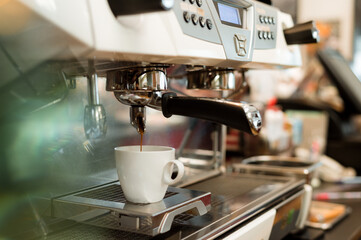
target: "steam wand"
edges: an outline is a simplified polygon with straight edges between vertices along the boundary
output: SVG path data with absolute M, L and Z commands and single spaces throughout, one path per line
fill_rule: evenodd
M 89 60 L 88 63 L 87 83 L 88 91 L 88 104 L 85 108 L 84 113 L 84 129 L 87 139 L 94 139 L 104 137 L 106 133 L 107 129 L 106 118 L 106 114 L 105 109 L 99 100 L 98 85 L 97 73 L 96 73 L 94 64 L 94 60 Z

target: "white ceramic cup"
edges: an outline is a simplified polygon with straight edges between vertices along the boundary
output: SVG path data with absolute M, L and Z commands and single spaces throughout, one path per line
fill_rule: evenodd
M 124 146 L 115 148 L 115 156 L 117 172 L 122 189 L 127 200 L 134 203 L 152 203 L 160 201 L 164 198 L 168 186 L 177 183 L 184 176 L 184 165 L 179 161 L 175 159 L 175 149 L 171 147 L 161 146 L 149 146 L 147 145 L 142 147 L 142 151 L 140 151 L 140 146 Z M 178 169 L 178 173 L 175 179 L 171 179 L 174 163 Z

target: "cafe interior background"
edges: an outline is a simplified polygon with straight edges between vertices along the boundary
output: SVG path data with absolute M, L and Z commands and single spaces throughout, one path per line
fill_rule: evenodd
M 272 5 L 291 15 L 295 24 L 314 20 L 319 31 L 319 43 L 300 46 L 303 63 L 301 67 L 285 69 L 236 70 L 236 91 L 223 92 L 186 89 L 186 79 L 180 78 L 169 86 L 172 91 L 186 95 L 196 96 L 227 97 L 235 101 L 246 101 L 257 107 L 262 115 L 263 127 L 256 137 L 232 128 L 227 128 L 224 139 L 218 134 L 219 126 L 205 121 L 179 116 L 165 117 L 158 111 L 147 108 L 147 129 L 143 140 L 145 145 L 163 145 L 181 149 L 178 153 L 186 163 L 197 165 L 188 159 L 194 149 L 210 151 L 215 147 L 214 137 L 225 142 L 225 156 L 215 156 L 224 160 L 222 172 L 233 171 L 233 164 L 256 156 L 267 155 L 298 158 L 323 163 L 316 171 L 317 175 L 309 181 L 315 190 L 324 183 L 334 183 L 346 178 L 356 177 L 361 174 L 361 104 L 357 92 L 361 94 L 360 84 L 353 82 L 338 82 L 343 77 L 350 77 L 347 65 L 361 82 L 361 0 L 342 1 L 338 0 L 274 0 Z M 72 70 L 64 74 L 61 70 L 64 65 L 38 62 L 26 69 L 20 69 L 14 61 L 0 63 L 1 134 L 0 185 L 0 239 L 14 238 L 26 236 L 42 237 L 53 234 L 49 223 L 59 222 L 62 217 L 48 216 L 51 207 L 46 204 L 47 199 L 90 188 L 96 184 L 100 185 L 117 179 L 113 151 L 116 146 L 139 145 L 140 139 L 139 134 L 129 123 L 129 107 L 116 101 L 112 92 L 106 91 L 106 80 L 104 76 L 98 75 L 98 103 L 105 107 L 106 121 L 97 133 L 84 123 L 84 109 L 90 105 L 88 97 L 88 81 L 85 73 L 72 77 Z M 10 41 L 26 24 L 27 8 L 20 4 L 9 7 L 14 0 L 0 0 L 0 60 L 6 59 L 9 54 L 7 46 L 12 45 L 19 52 L 23 51 L 23 46 L 18 44 L 25 41 Z M 26 36 L 29 44 L 35 44 L 31 54 L 61 54 L 42 46 L 42 41 L 57 40 L 50 30 L 47 36 Z M 342 57 L 338 64 L 340 75 L 329 69 L 328 57 L 339 53 Z M 170 78 L 177 78 L 177 74 L 183 71 L 182 67 L 169 67 Z M 82 62 L 66 64 L 70 70 L 72 64 L 80 71 L 87 72 Z M 51 8 L 53 1 L 39 1 Z M 13 16 L 24 16 L 20 20 Z

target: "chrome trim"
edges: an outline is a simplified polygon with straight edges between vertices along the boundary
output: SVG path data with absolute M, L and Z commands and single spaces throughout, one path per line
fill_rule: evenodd
M 267 173 L 278 173 L 282 175 L 301 175 L 305 176 L 310 174 L 323 164 L 320 162 L 315 162 L 293 157 L 281 156 L 261 155 L 263 156 L 256 156 L 245 159 L 240 163 L 236 163 L 232 165 L 233 169 L 237 171 L 244 170 L 248 172 L 261 171 Z
M 252 132 L 254 135 L 258 135 L 262 127 L 262 118 L 260 113 L 258 109 L 252 105 L 248 103 L 244 102 L 240 102 L 242 103 L 242 106 L 248 120 L 248 123 Z
M 189 71 L 187 74 L 187 89 L 200 89 L 221 90 L 234 90 L 236 81 L 235 75 L 233 70 L 221 70 L 205 69 L 207 70 Z

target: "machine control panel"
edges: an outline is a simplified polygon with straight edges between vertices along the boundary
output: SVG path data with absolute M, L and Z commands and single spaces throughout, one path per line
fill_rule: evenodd
M 184 34 L 214 43 L 222 44 L 226 57 L 226 61 L 225 65 L 229 67 L 239 67 L 245 63 L 253 61 L 253 51 L 258 50 L 276 49 L 277 34 L 280 23 L 277 9 L 261 2 L 249 0 L 178 0 L 175 5 L 174 10 Z
M 228 60 L 237 61 L 238 63 L 251 61 L 252 57 L 253 45 L 253 2 L 244 0 L 236 1 L 212 0 L 208 0 L 208 4 L 214 18 L 215 24 L 219 33 L 224 49 L 227 59 Z
M 227 58 L 229 60 L 250 62 L 252 57 L 253 37 L 253 24 L 252 1 L 244 0 L 237 1 L 213 0 L 178 0 L 173 8 L 184 34 L 200 39 L 215 43 L 222 44 Z
M 184 34 L 200 39 L 219 44 L 221 43 L 221 41 L 216 28 L 214 26 L 214 21 L 207 4 L 206 4 L 204 0 L 177 0 L 173 8 L 179 23 L 181 27 Z
M 283 26 L 293 27 L 291 15 L 281 12 L 275 7 L 253 0 L 174 0 L 174 6 L 167 12 L 153 12 L 148 14 L 125 16 L 116 16 L 115 21 L 111 22 L 115 18 L 108 20 L 113 24 L 105 38 L 103 26 L 104 18 L 97 10 L 99 4 L 96 0 L 92 0 L 95 5 L 93 15 L 100 20 L 95 20 L 97 44 L 97 54 L 106 55 L 110 52 L 126 52 L 134 53 L 134 55 L 126 54 L 127 60 L 139 61 L 139 53 L 146 62 L 170 63 L 211 66 L 223 68 L 258 68 L 282 66 L 288 67 L 300 65 L 301 60 L 297 46 L 288 46 L 284 36 Z M 132 39 L 148 39 L 148 44 L 133 44 Z M 134 31 L 128 30 L 133 28 L 133 23 L 144 22 L 137 25 Z M 109 5 L 107 9 L 109 14 Z
M 255 6 L 255 29 L 256 33 L 254 49 L 270 49 L 275 48 L 276 44 L 277 30 L 277 10 L 266 5 L 258 2 Z

